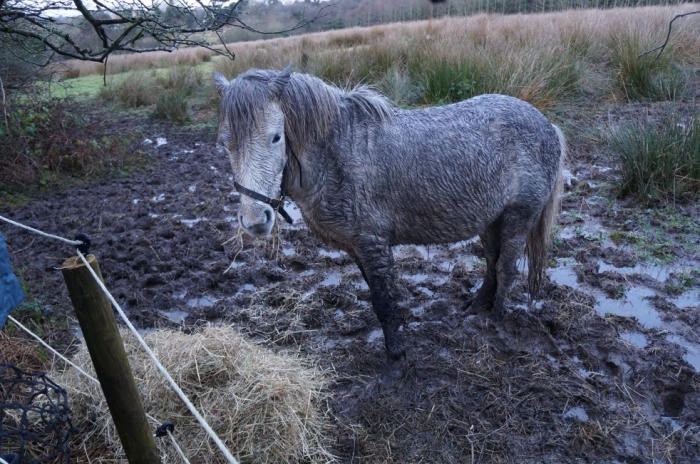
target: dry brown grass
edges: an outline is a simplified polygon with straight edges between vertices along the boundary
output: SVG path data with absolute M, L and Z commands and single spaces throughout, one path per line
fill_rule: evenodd
M 24 371 L 31 372 L 44 371 L 47 367 L 47 359 L 45 355 L 36 343 L 28 339 L 21 334 L 11 335 L 7 329 L 0 331 L 0 352 L 2 355 L 0 362 L 13 365 Z M 16 327 L 13 331 L 20 331 Z M 8 322 L 8 328 L 11 323 Z
M 493 92 L 509 94 L 528 101 L 541 109 L 547 109 L 565 96 L 588 93 L 619 97 L 614 69 L 609 68 L 616 41 L 634 41 L 641 31 L 647 44 L 660 44 L 664 39 L 669 19 L 678 13 L 692 10 L 691 4 L 671 7 L 623 8 L 611 10 L 577 10 L 536 15 L 482 15 L 351 29 L 312 34 L 291 38 L 230 44 L 238 58 L 234 61 L 218 58 L 214 60 L 214 68 L 230 78 L 250 68 L 281 68 L 291 61 L 299 71 L 311 73 L 339 85 L 353 85 L 361 82 L 377 84 L 386 89 L 394 89 L 397 81 L 403 90 L 394 97 L 395 101 L 409 100 L 416 94 L 415 103 L 430 104 L 460 100 L 481 93 Z M 696 32 L 700 24 L 700 18 L 691 18 L 674 28 L 672 51 L 679 60 L 697 60 L 700 49 L 700 37 Z
M 341 86 L 351 86 L 361 83 L 374 84 L 400 105 L 429 105 L 454 102 L 484 93 L 499 93 L 517 96 L 544 111 L 563 101 L 592 96 L 613 99 L 624 99 L 630 92 L 624 85 L 627 80 L 614 59 L 620 48 L 632 43 L 633 47 L 658 45 L 664 40 L 670 18 L 679 13 L 690 11 L 693 5 L 678 5 L 665 7 L 621 8 L 606 10 L 572 10 L 553 13 L 522 15 L 481 14 L 469 17 L 446 17 L 438 20 L 391 24 L 366 28 L 358 27 L 291 37 L 227 44 L 237 57 L 232 61 L 203 49 L 190 48 L 171 53 L 157 52 L 138 55 L 122 55 L 109 58 L 108 74 L 176 66 L 196 66 L 205 61 L 213 61 L 214 69 L 231 78 L 251 68 L 282 68 L 291 61 L 297 71 L 309 73 Z M 700 17 L 690 16 L 676 24 L 667 53 L 669 69 L 699 62 L 700 50 Z M 67 76 L 84 75 L 103 71 L 91 63 L 71 63 Z M 683 92 L 674 91 L 664 98 L 678 98 Z M 682 79 L 675 85 L 682 90 L 683 85 Z
M 616 34 L 636 34 L 640 31 L 654 43 L 660 43 L 665 36 L 669 20 L 676 14 L 691 11 L 695 8 L 692 4 L 636 8 L 619 8 L 607 10 L 571 10 L 545 14 L 511 15 L 481 14 L 468 17 L 448 17 L 437 20 L 390 24 L 365 28 L 359 27 L 280 38 L 234 43 L 226 45 L 237 55 L 234 62 L 216 56 L 217 66 L 233 75 L 252 67 L 284 67 L 290 60 L 301 66 L 302 52 L 313 54 L 327 50 L 352 49 L 368 44 L 372 50 L 391 49 L 402 49 L 429 33 L 434 41 L 434 50 L 447 57 L 473 52 L 474 48 L 514 48 L 549 49 L 560 46 L 584 48 L 598 57 L 604 52 L 607 39 Z M 108 74 L 114 74 L 129 71 L 176 66 L 191 66 L 210 61 L 215 55 L 211 51 L 201 48 L 186 48 L 170 53 L 162 52 L 116 55 L 108 59 Z M 697 29 L 700 19 L 688 16 L 674 25 L 673 43 L 689 57 L 695 54 L 700 46 Z M 71 77 L 102 73 L 102 63 L 67 61 Z
M 321 372 L 295 357 L 275 354 L 248 341 L 230 327 L 208 327 L 190 335 L 168 330 L 159 330 L 148 334 L 144 337 L 162 363 L 230 450 L 243 462 L 334 462 L 334 458 L 329 452 L 323 435 L 326 424 L 323 412 L 325 379 Z M 224 458 L 131 335 L 123 332 L 122 336 L 147 413 L 161 421 L 170 420 L 176 424 L 175 437 L 192 464 L 225 462 Z M 69 391 L 75 422 L 83 431 L 74 447 L 78 451 L 74 462 L 125 462 L 119 441 L 100 389 L 96 384 L 88 383 L 75 370 L 69 369 L 64 374 L 52 373 L 57 382 Z M 166 439 L 158 444 L 165 462 L 179 462 L 180 458 Z M 93 373 L 88 351 L 83 346 L 74 357 L 76 364 Z

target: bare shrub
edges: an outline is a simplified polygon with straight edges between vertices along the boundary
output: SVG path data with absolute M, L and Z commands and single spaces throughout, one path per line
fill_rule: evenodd
M 111 130 L 108 115 L 71 100 L 48 99 L 32 99 L 25 96 L 9 103 L 8 126 L 0 125 L 0 138 L 3 148 L 0 152 L 0 191 L 15 192 L 35 188 L 41 188 L 65 182 L 72 178 L 88 178 L 128 170 L 143 163 L 143 153 L 139 150 L 140 138 L 139 133 L 123 134 Z

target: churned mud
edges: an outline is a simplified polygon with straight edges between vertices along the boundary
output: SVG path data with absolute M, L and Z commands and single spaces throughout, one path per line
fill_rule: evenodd
M 144 145 L 152 157 L 147 172 L 62 191 L 19 208 L 2 210 L 4 216 L 68 238 L 82 231 L 90 236 L 108 287 L 140 328 L 191 326 L 208 323 L 232 324 L 257 342 L 276 350 L 298 352 L 328 369 L 331 379 L 329 412 L 333 424 L 329 438 L 341 462 L 564 462 L 691 463 L 700 460 L 700 340 L 698 211 L 694 204 L 649 210 L 614 198 L 609 187 L 616 175 L 603 158 L 575 150 L 568 166 L 566 194 L 546 283 L 538 301 L 530 308 L 521 283 L 512 290 L 508 316 L 499 324 L 469 308 L 485 267 L 478 239 L 445 246 L 401 246 L 394 249 L 408 351 L 406 378 L 392 385 L 379 384 L 377 375 L 384 361 L 383 334 L 370 306 L 368 289 L 350 258 L 311 236 L 293 206 L 294 225 L 281 224 L 274 239 L 262 242 L 238 234 L 236 215 L 240 196 L 234 192 L 228 160 L 215 151 L 212 131 L 194 132 L 139 122 L 152 143 Z M 69 301 L 57 266 L 72 253 L 70 247 L 9 227 L 1 227 L 23 280 L 36 289 L 44 311 L 70 315 Z

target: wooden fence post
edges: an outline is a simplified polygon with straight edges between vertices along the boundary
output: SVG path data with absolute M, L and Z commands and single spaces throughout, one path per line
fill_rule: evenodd
M 143 407 L 109 300 L 79 257 L 72 257 L 63 262 L 62 271 L 85 341 L 128 461 L 131 464 L 160 464 L 160 458 Z M 102 279 L 97 259 L 91 254 L 85 258 L 97 275 Z

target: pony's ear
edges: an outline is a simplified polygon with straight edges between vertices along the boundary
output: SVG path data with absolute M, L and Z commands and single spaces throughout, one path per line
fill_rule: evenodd
M 281 95 L 285 87 L 289 82 L 291 76 L 292 62 L 290 62 L 278 75 L 271 80 L 269 85 L 271 90 L 277 95 Z
M 220 96 L 224 96 L 223 95 L 229 83 L 225 77 L 220 73 L 218 72 L 214 72 L 214 82 L 217 90 Z

